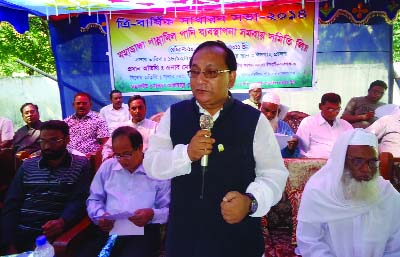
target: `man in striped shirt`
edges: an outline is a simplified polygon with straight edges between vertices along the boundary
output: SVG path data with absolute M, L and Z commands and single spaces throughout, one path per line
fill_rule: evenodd
M 64 121 L 53 120 L 42 123 L 39 140 L 42 156 L 35 157 L 25 160 L 15 176 L 8 191 L 2 213 L 2 241 L 8 255 L 33 249 L 36 236 L 43 234 L 51 241 L 61 233 L 75 224 L 82 218 L 85 212 L 85 201 L 88 195 L 90 180 L 90 168 L 89 161 L 84 157 L 74 155 L 69 153 L 66 148 L 69 141 L 69 127 Z

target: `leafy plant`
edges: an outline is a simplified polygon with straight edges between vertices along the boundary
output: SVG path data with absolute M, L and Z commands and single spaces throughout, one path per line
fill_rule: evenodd
M 400 62 L 400 15 L 398 15 L 394 23 L 393 24 L 393 62 Z
M 15 59 L 17 58 L 47 73 L 54 75 L 56 70 L 55 67 L 54 57 L 52 52 L 47 21 L 38 17 L 30 17 L 29 20 L 30 30 L 22 34 L 17 33 L 12 25 L 4 22 L 0 23 L 0 76 L 11 76 L 14 72 L 19 73 L 25 73 L 29 75 L 35 74 L 35 71 L 16 62 Z

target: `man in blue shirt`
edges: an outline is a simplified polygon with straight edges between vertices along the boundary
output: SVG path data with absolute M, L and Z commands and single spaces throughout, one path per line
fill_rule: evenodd
M 129 126 L 123 126 L 116 129 L 112 135 L 112 145 L 114 156 L 103 163 L 95 175 L 90 188 L 90 195 L 87 201 L 87 210 L 89 216 L 99 229 L 96 240 L 92 240 L 86 248 L 80 252 L 80 256 L 97 256 L 109 238 L 108 234 L 119 235 L 116 239 L 112 237 L 113 245 L 110 256 L 127 257 L 150 257 L 157 256 L 161 245 L 160 238 L 160 224 L 166 223 L 168 219 L 170 196 L 170 181 L 152 179 L 147 176 L 142 165 L 143 157 L 143 140 L 140 132 Z M 125 231 L 118 230 L 123 227 Z
M 260 110 L 266 117 L 270 122 L 273 129 L 275 133 L 283 135 L 292 136 L 288 142 L 287 146 L 281 149 L 281 153 L 283 158 L 297 158 L 301 156 L 300 151 L 297 146 L 298 142 L 296 137 L 293 137 L 294 133 L 290 126 L 284 121 L 279 117 L 283 118 L 286 113 L 286 106 L 281 105 L 279 96 L 271 92 L 267 92 L 262 98 Z

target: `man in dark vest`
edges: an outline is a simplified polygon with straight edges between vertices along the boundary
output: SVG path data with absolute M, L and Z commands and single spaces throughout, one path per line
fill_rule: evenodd
M 281 197 L 288 174 L 283 162 L 278 145 L 268 120 L 257 110 L 233 98 L 229 91 L 235 84 L 237 64 L 234 53 L 222 41 L 207 41 L 198 46 L 194 52 L 189 64 L 190 68 L 188 72 L 191 87 L 194 98 L 172 105 L 165 113 L 154 135 L 150 137 L 149 147 L 144 160 L 145 169 L 150 176 L 161 179 L 171 179 L 171 198 L 166 247 L 167 257 L 261 257 L 265 251 L 260 219 Z M 200 126 L 200 120 L 204 117 L 211 117 L 210 126 Z

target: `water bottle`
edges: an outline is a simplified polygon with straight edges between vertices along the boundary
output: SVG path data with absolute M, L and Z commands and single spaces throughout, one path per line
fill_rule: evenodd
M 46 236 L 42 235 L 36 238 L 36 247 L 33 253 L 33 257 L 54 257 L 55 255 L 54 249 L 52 245 L 47 241 Z

